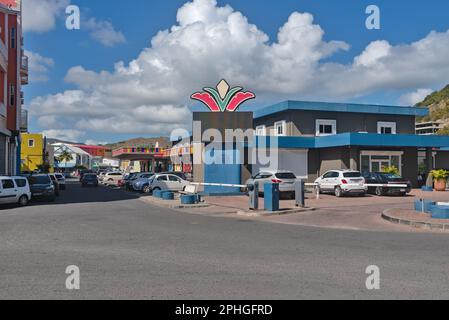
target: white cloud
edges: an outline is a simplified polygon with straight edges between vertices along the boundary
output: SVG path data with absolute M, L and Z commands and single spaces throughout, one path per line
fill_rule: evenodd
M 56 129 L 53 129 L 49 130 L 45 130 L 41 133 L 48 138 L 52 138 L 70 142 L 78 142 L 78 138 L 79 139 L 85 135 L 85 132 L 77 130 L 69 129 L 59 129 L 61 130 Z
M 28 56 L 29 62 L 30 81 L 35 82 L 43 82 L 48 81 L 48 72 L 54 65 L 54 60 L 50 58 L 44 57 L 37 53 L 31 51 L 25 50 L 25 55 Z
M 82 28 L 89 30 L 90 35 L 94 40 L 98 41 L 105 46 L 110 47 L 120 44 L 125 43 L 126 41 L 125 37 L 122 32 L 116 31 L 114 27 L 111 22 L 107 21 L 98 21 L 94 18 L 90 18 L 82 23 Z
M 323 41 L 324 32 L 320 26 L 314 23 L 312 14 L 294 12 L 279 30 L 276 41 L 272 40 L 254 25 L 249 23 L 246 17 L 229 6 L 218 7 L 215 0 L 195 0 L 184 5 L 178 10 L 177 23 L 168 30 L 159 31 L 153 38 L 150 47 L 143 50 L 138 57 L 127 64 L 119 61 L 112 72 L 87 70 L 81 66 L 71 67 L 66 76 L 66 81 L 74 85 L 76 89 L 32 100 L 31 107 L 40 115 L 55 115 L 64 119 L 68 126 L 78 130 L 121 133 L 150 134 L 167 134 L 174 128 L 183 126 L 188 128 L 191 117 L 188 108 L 190 94 L 206 85 L 213 85 L 224 77 L 232 85 L 241 85 L 257 93 L 260 104 L 267 99 L 313 99 L 342 100 L 370 94 L 383 90 L 413 90 L 446 82 L 449 71 L 449 32 L 432 32 L 425 38 L 411 44 L 392 45 L 385 41 L 376 41 L 367 46 L 365 50 L 348 64 L 328 62 L 336 52 L 349 49 L 349 45 L 341 41 Z
M 423 101 L 427 96 L 431 94 L 434 90 L 430 89 L 423 89 L 421 88 L 409 93 L 403 94 L 400 98 L 400 104 L 410 106 L 416 105 L 418 103 Z
M 45 32 L 52 30 L 55 27 L 57 16 L 63 13 L 65 8 L 70 4 L 70 0 L 23 0 L 23 25 L 24 31 Z
M 94 146 L 105 145 L 109 143 L 105 141 L 100 142 L 96 140 L 89 139 L 84 142 L 86 145 L 90 145 Z

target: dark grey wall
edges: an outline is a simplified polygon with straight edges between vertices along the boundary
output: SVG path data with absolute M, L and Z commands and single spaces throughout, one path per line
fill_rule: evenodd
M 438 151 L 435 158 L 435 168 L 438 169 L 442 169 L 449 170 L 449 151 Z
M 272 129 L 276 121 L 287 121 L 287 134 L 295 136 L 302 135 L 307 135 L 314 136 L 316 132 L 316 119 L 322 119 L 337 120 L 337 133 L 354 132 L 362 132 L 377 133 L 377 122 L 396 122 L 397 130 L 397 134 L 415 134 L 415 116 L 409 116 L 373 114 L 338 112 L 312 111 L 294 110 L 290 110 L 268 116 L 254 120 L 254 127 L 261 125 L 266 125 L 267 130 Z
M 340 148 L 311 149 L 308 154 L 309 170 L 308 169 L 309 181 L 313 181 L 321 175 L 330 170 L 349 169 L 360 170 L 360 150 L 377 150 L 381 151 L 388 150 L 393 151 L 395 150 L 404 152 L 402 159 L 402 173 L 403 177 L 411 181 L 414 186 L 417 186 L 418 164 L 418 153 L 417 148 L 407 148 L 397 149 L 391 148 L 387 149 L 377 148 L 344 147 Z M 449 151 L 446 158 L 449 160 Z M 353 166 L 351 168 L 351 157 Z

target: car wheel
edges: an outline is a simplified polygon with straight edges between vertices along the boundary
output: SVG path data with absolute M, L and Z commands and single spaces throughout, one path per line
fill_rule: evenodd
M 143 193 L 148 194 L 151 192 L 151 187 L 148 185 L 143 186 L 143 190 L 142 188 Z
M 383 188 L 381 187 L 377 187 L 375 190 L 375 194 L 378 196 L 383 196 L 384 194 Z
M 336 187 L 335 190 L 335 196 L 340 198 L 341 196 L 342 198 L 343 193 L 341 188 L 340 187 Z
M 27 196 L 25 195 L 24 195 L 20 197 L 18 202 L 19 204 L 19 206 L 23 207 L 28 205 L 29 200 Z

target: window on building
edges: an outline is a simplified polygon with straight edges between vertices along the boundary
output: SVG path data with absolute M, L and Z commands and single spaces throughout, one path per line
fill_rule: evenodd
M 378 134 L 396 134 L 396 122 L 378 122 Z
M 274 124 L 274 135 L 277 136 L 286 136 L 287 134 L 287 128 L 286 121 L 279 121 Z
M 35 140 L 33 139 L 29 139 L 28 142 L 28 147 L 33 148 L 35 145 Z
M 337 134 L 337 124 L 336 120 L 329 120 L 319 119 L 317 120 L 316 121 L 316 135 L 319 136 L 333 135 Z
M 14 49 L 15 47 L 16 49 L 16 30 L 13 26 L 11 29 L 10 43 L 10 47 Z
M 15 105 L 15 87 L 12 83 L 10 86 L 10 105 L 13 106 Z
M 266 127 L 265 125 L 261 125 L 256 127 L 256 133 L 254 133 L 258 136 L 266 136 Z

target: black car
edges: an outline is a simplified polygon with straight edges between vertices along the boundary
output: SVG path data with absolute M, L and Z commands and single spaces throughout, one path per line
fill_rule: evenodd
M 89 174 L 84 174 L 83 178 L 81 180 L 82 187 L 92 186 L 97 187 L 98 187 L 99 183 L 97 175 L 92 173 L 87 173 Z
M 80 171 L 80 182 L 81 182 L 84 176 L 84 175 L 89 174 L 96 174 L 92 171 L 94 170 L 84 170 Z
M 364 173 L 363 175 L 367 184 L 372 184 L 383 185 L 381 186 L 372 186 L 368 187 L 368 193 L 373 194 L 380 196 L 389 195 L 397 195 L 404 196 L 411 192 L 412 186 L 411 182 L 397 175 L 389 173 L 384 173 L 376 172 L 374 173 Z M 408 187 L 398 187 L 392 186 L 395 185 L 405 185 Z M 387 185 L 391 185 L 391 187 Z
M 125 178 L 123 180 L 124 184 L 124 188 L 127 190 L 132 190 L 132 183 L 136 178 L 137 180 L 138 174 L 136 173 L 130 173 L 129 175 L 125 176 Z
M 49 175 L 43 174 L 37 175 L 32 175 L 28 177 L 29 182 L 30 186 L 30 190 L 32 194 L 32 199 L 42 199 L 51 201 L 55 201 L 56 195 L 55 185 L 51 179 Z
M 55 195 L 57 196 L 61 195 L 60 194 L 61 187 L 59 182 L 55 175 L 49 175 L 50 179 L 51 179 L 55 189 Z

